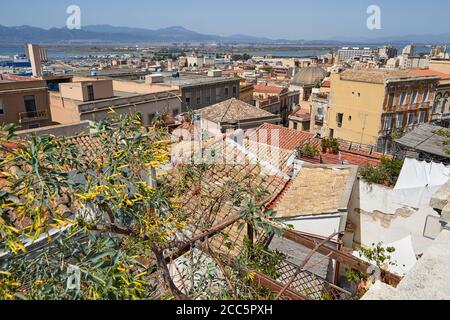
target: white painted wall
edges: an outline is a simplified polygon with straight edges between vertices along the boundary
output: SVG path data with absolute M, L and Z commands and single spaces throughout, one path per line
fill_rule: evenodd
M 341 231 L 345 228 L 346 214 L 329 214 L 331 215 L 309 216 L 301 217 L 290 219 L 285 220 L 286 224 L 293 225 L 295 230 L 297 231 L 321 236 L 326 238 L 336 232 Z
M 429 205 L 430 199 L 425 196 L 421 202 L 420 208 L 416 209 L 410 209 L 404 208 L 399 204 L 395 204 L 396 198 L 396 192 L 392 189 L 376 185 L 368 185 L 359 179 L 355 184 L 349 206 L 349 220 L 355 225 L 355 236 L 354 240 L 356 245 L 370 246 L 374 243 L 382 242 L 386 244 L 395 242 L 411 236 L 415 254 L 422 254 L 432 244 L 432 240 L 424 237 L 423 235 L 426 219 L 428 215 L 439 216 Z

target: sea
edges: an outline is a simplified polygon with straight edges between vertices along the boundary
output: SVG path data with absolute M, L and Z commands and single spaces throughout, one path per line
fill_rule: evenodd
M 326 54 L 330 52 L 330 50 L 337 50 L 341 47 L 323 46 L 313 46 L 304 48 L 288 50 L 268 50 L 264 51 L 252 50 L 241 52 L 253 55 L 263 56 L 270 55 L 274 57 L 297 57 L 295 58 L 303 57 L 318 56 Z M 92 51 L 86 52 L 81 51 L 77 52 L 72 47 L 69 51 L 62 48 L 47 48 L 47 52 L 50 59 L 62 59 L 83 58 L 93 56 L 122 55 L 125 53 L 112 50 L 104 50 L 97 52 Z M 25 50 L 24 46 L 16 46 L 0 45 L 0 56 L 13 56 L 19 54 L 24 54 Z M 417 46 L 415 51 L 419 54 L 423 53 L 425 54 L 429 54 L 431 48 L 424 46 Z M 370 45 L 363 45 L 360 44 L 356 45 L 348 45 L 348 47 L 362 47 L 375 48 L 378 46 Z M 400 46 L 396 48 L 401 52 L 404 46 Z

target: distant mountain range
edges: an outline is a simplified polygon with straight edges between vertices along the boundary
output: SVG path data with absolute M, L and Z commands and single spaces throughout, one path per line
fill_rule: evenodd
M 57 28 L 45 29 L 29 26 L 8 27 L 0 25 L 0 43 L 7 44 L 22 44 L 26 42 L 33 42 L 49 44 L 76 43 L 168 43 L 201 42 L 244 43 L 307 45 L 342 45 L 350 43 L 378 44 L 381 43 L 416 43 L 421 44 L 450 43 L 450 33 L 438 35 L 411 35 L 395 37 L 371 38 L 338 38 L 331 40 L 313 40 L 315 41 L 272 39 L 239 34 L 228 36 L 209 35 L 191 31 L 181 26 L 177 26 L 153 30 L 141 28 L 119 27 L 108 25 L 95 25 L 85 26 L 80 30 L 70 30 L 66 28 Z
M 55 43 L 75 43 L 80 42 L 103 43 L 125 43 L 176 42 L 253 42 L 257 43 L 266 42 L 272 42 L 275 40 L 244 35 L 235 35 L 227 37 L 203 34 L 188 30 L 180 26 L 171 27 L 154 30 L 140 28 L 118 27 L 107 25 L 95 25 L 85 26 L 80 30 L 70 30 L 66 28 L 58 28 L 44 29 L 35 27 L 27 26 L 8 27 L 0 25 L 0 43 L 22 43 L 26 42 Z

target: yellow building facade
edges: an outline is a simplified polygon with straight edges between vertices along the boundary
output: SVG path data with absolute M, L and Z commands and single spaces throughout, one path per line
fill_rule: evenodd
M 328 136 L 360 144 L 376 146 L 379 151 L 385 151 L 393 133 L 397 131 L 412 129 L 418 125 L 429 121 L 431 114 L 431 106 L 438 78 L 434 76 L 421 76 L 419 71 L 407 70 L 386 71 L 382 70 L 347 70 L 340 73 L 332 73 L 331 78 L 330 106 L 327 116 L 327 128 Z

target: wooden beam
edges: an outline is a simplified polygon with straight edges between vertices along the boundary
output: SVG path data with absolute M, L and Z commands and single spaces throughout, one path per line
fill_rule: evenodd
M 360 272 L 366 273 L 371 264 L 345 253 L 327 246 L 322 246 L 317 249 L 317 252 L 323 255 L 329 255 L 331 259 L 335 260 L 340 263 Z M 283 237 L 296 243 L 304 246 L 310 249 L 314 249 L 317 245 L 315 241 L 309 238 L 299 234 L 296 231 L 286 230 L 283 235 Z M 385 280 L 385 282 L 396 287 L 403 278 L 382 269 L 382 276 Z

